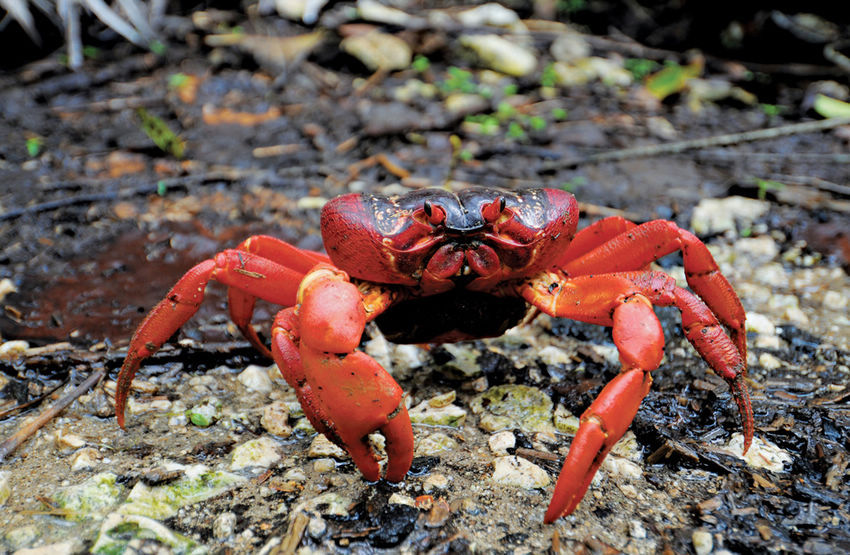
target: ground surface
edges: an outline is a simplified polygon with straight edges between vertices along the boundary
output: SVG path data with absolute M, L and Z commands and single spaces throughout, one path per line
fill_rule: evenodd
M 510 552 L 686 552 L 710 548 L 735 552 L 833 552 L 850 550 L 847 438 L 850 360 L 848 204 L 847 133 L 841 128 L 661 156 L 597 162 L 587 157 L 604 151 L 733 133 L 809 120 L 806 86 L 833 70 L 818 66 L 806 78 L 765 74 L 757 88 L 785 113 L 732 99 L 692 101 L 687 89 L 659 103 L 638 84 L 592 80 L 584 85 L 540 86 L 558 28 L 532 34 L 531 49 L 541 59 L 537 70 L 522 78 L 472 73 L 472 113 L 496 118 L 498 130 L 481 134 L 480 121 L 448 110 L 453 67 L 471 67 L 457 46 L 460 29 L 393 30 L 431 59 L 429 67 L 373 74 L 328 38 L 300 65 L 288 60 L 285 74 L 241 51 L 200 47 L 211 31 L 196 20 L 171 21 L 184 33 L 163 59 L 118 46 L 73 75 L 51 58 L 0 77 L 0 274 L 18 290 L 3 297 L 2 340 L 26 340 L 31 350 L 2 364 L 3 409 L 28 401 L 66 383 L 65 392 L 98 369 L 108 368 L 110 378 L 35 434 L 3 462 L 3 482 L 12 490 L 0 518 L 0 551 L 49 544 L 75 536 L 74 550 L 91 549 L 106 512 L 61 509 L 57 492 L 105 471 L 117 475 L 116 503 L 145 475 L 172 462 L 229 470 L 237 447 L 256 438 L 270 437 L 280 458 L 263 469 L 234 471 L 249 480 L 158 520 L 214 552 L 248 552 L 283 542 L 307 551 Z M 317 221 L 322 200 L 351 190 L 396 193 L 424 186 L 462 187 L 470 183 L 519 189 L 539 185 L 570 188 L 583 203 L 583 224 L 616 213 L 641 222 L 658 217 L 698 226 L 751 315 L 750 376 L 761 465 L 730 455 L 739 423 L 727 389 L 683 340 L 676 311 L 659 310 L 668 339 L 667 356 L 632 427 L 635 436 L 606 465 L 575 514 L 547 527 L 541 522 L 553 485 L 528 489 L 492 481 L 495 455 L 471 405 L 476 394 L 507 383 L 533 386 L 574 414 L 580 414 L 618 369 L 607 329 L 545 318 L 503 338 L 426 351 L 387 347 L 374 329 L 364 347 L 390 365 L 414 404 L 453 390 L 467 418 L 457 427 L 415 426 L 418 444 L 443 442 L 449 449 L 422 448 L 409 478 L 400 487 L 367 484 L 344 458 L 329 468 L 326 455 L 310 455 L 311 434 L 271 435 L 261 418 L 265 406 L 295 397 L 279 379 L 271 392 L 239 380 L 247 366 L 269 364 L 244 343 L 226 319 L 224 290 L 213 286 L 197 317 L 141 372 L 126 432 L 117 428 L 110 398 L 127 339 L 144 314 L 193 263 L 254 233 L 270 233 L 304 248 L 321 249 Z M 519 452 L 555 479 L 570 436 L 512 425 Z M 183 161 L 158 149 L 141 128 L 137 106 L 167 122 L 186 142 Z M 182 412 L 211 396 L 221 403 L 221 419 L 206 429 L 188 423 Z M 718 209 L 736 217 L 724 228 L 708 223 L 695 209 L 703 199 L 748 196 Z M 244 21 L 234 14 L 210 13 L 224 27 L 238 24 L 291 35 L 306 31 L 293 23 Z M 732 65 L 710 60 L 704 74 L 747 89 Z M 33 412 L 18 412 L 0 421 L 0 434 L 10 436 Z M 617 60 L 624 48 L 587 39 L 595 56 Z M 410 510 L 401 503 L 427 493 L 446 503 Z M 346 10 L 339 6 L 321 23 L 335 38 Z M 433 94 L 402 97 L 398 91 L 435 84 Z M 255 322 L 268 323 L 275 307 L 260 306 Z M 673 254 L 663 267 L 679 276 L 681 259 Z M 83 449 L 91 464 L 79 464 Z

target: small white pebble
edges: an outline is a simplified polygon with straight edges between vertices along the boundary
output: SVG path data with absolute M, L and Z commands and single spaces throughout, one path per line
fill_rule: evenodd
M 635 519 L 629 520 L 629 533 L 632 538 L 637 539 L 645 539 L 647 536 L 646 530 L 641 521 Z
M 244 385 L 247 389 L 263 393 L 269 393 L 272 389 L 272 382 L 268 372 L 268 368 L 255 365 L 249 365 L 238 375 L 237 380 Z
M 101 458 L 100 454 L 96 449 L 89 447 L 78 450 L 72 457 L 71 470 L 73 471 L 90 470 L 96 466 Z
M 490 449 L 494 454 L 501 455 L 507 455 L 507 450 L 516 446 L 516 438 L 512 431 L 500 431 L 490 435 L 488 442 Z
M 320 473 L 327 473 L 333 471 L 336 467 L 336 463 L 334 459 L 330 458 L 319 458 L 313 461 L 313 471 Z
M 769 353 L 761 353 L 759 356 L 759 365 L 768 370 L 772 370 L 777 369 L 783 366 L 782 360 L 773 355 Z
M 331 457 L 340 460 L 347 459 L 348 455 L 347 452 L 327 439 L 323 434 L 319 434 L 313 440 L 308 450 L 308 457 L 313 458 L 324 458 Z
M 237 515 L 231 512 L 224 512 L 217 516 L 213 523 L 212 532 L 213 530 L 213 536 L 218 539 L 223 539 L 229 537 L 234 533 L 237 522 Z
M 448 487 L 449 481 L 447 477 L 443 474 L 435 473 L 426 478 L 423 483 L 423 491 L 426 493 L 430 493 L 439 490 L 443 490 Z
M 699 529 L 693 532 L 692 537 L 692 542 L 697 555 L 708 555 L 713 549 L 713 538 L 710 532 Z

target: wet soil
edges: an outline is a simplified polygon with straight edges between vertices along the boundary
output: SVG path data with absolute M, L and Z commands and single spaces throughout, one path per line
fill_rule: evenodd
M 764 196 L 769 209 L 744 229 L 704 236 L 749 310 L 763 314 L 778 326 L 777 341 L 756 343 L 759 333 L 751 332 L 750 374 L 757 435 L 791 457 L 781 470 L 764 470 L 728 453 L 728 441 L 740 428 L 724 382 L 708 370 L 682 337 L 676 311 L 659 310 L 668 340 L 667 355 L 634 422 L 636 477 L 605 468 L 574 515 L 545 527 L 541 520 L 553 487 L 528 490 L 494 483 L 488 437 L 471 413 L 461 428 L 446 430 L 459 447 L 416 459 L 414 471 L 402 485 L 366 484 L 350 462 L 320 473 L 306 454 L 312 437 L 297 434 L 279 442 L 285 458 L 263 476 L 203 503 L 186 507 L 164 524 L 220 552 L 249 552 L 290 533 L 297 506 L 330 491 L 348 499 L 347 516 L 325 516 L 326 530 L 304 533 L 300 548 L 350 553 L 401 550 L 408 552 L 693 552 L 706 531 L 715 551 L 835 553 L 850 550 L 850 482 L 848 449 L 850 336 L 845 307 L 829 305 L 850 292 L 849 194 L 803 183 L 848 184 L 846 130 L 809 133 L 680 154 L 601 163 L 580 161 L 601 151 L 662 142 L 650 129 L 663 117 L 682 140 L 797 122 L 813 117 L 803 103 L 810 78 L 765 75 L 776 103 L 793 107 L 782 116 L 732 100 L 705 103 L 694 113 L 681 96 L 645 105 L 635 90 L 594 83 L 559 90 L 554 99 L 541 97 L 539 75 L 511 80 L 529 113 L 540 113 L 548 125 L 521 138 L 470 135 L 437 99 L 398 103 L 392 92 L 414 78 L 439 82 L 457 60 L 451 47 L 431 52 L 429 74 L 406 70 L 375 76 L 329 43 L 281 78 L 247 56 L 199 47 L 202 30 L 194 29 L 160 58 L 119 45 L 73 74 L 52 57 L 0 76 L 0 196 L 0 278 L 8 278 L 18 290 L 3 297 L 0 336 L 36 347 L 69 341 L 69 347 L 0 363 L 3 407 L 24 403 L 64 383 L 77 384 L 95 369 L 108 368 L 109 378 L 98 391 L 71 406 L 3 462 L 13 491 L 3 510 L 0 550 L 14 550 L 8 531 L 31 525 L 39 531 L 31 544 L 50 544 L 73 534 L 89 549 L 101 521 L 68 522 L 43 503 L 58 489 L 108 468 L 128 484 L 164 460 L 226 467 L 234 445 L 265 434 L 258 417 L 271 400 L 292 397 L 285 384 L 270 394 L 247 391 L 235 378 L 248 364 L 267 364 L 227 322 L 224 288 L 212 286 L 198 314 L 141 372 L 140 403 L 160 398 L 190 406 L 213 392 L 240 424 L 229 427 L 170 426 L 168 412 L 145 411 L 132 415 L 126 432 L 116 426 L 109 395 L 129 337 L 146 312 L 191 265 L 256 233 L 272 234 L 303 248 L 321 250 L 317 221 L 322 200 L 353 190 L 395 193 L 421 186 L 569 187 L 583 203 L 582 224 L 616 213 L 641 222 L 660 217 L 689 227 L 694 207 L 704 198 Z M 469 379 L 446 374 L 443 350 L 421 351 L 421 368 L 392 368 L 415 403 L 451 389 L 465 408 L 479 387 L 515 383 L 537 386 L 578 415 L 619 368 L 600 354 L 613 345 L 607 329 L 542 317 L 511 337 L 470 343 L 482 373 Z M 183 161 L 157 149 L 141 128 L 134 109 L 139 104 L 174 127 L 188 144 Z M 446 500 L 449 515 L 386 504 L 393 492 L 416 498 L 435 473 L 447 477 L 449 486 L 431 493 Z M 555 480 L 569 438 L 550 446 L 517 430 L 518 445 Z M 96 468 L 71 472 L 71 454 L 56 446 L 56 431 L 78 435 L 102 453 Z M 766 260 L 749 257 L 740 240 L 771 237 L 780 251 Z M 309 477 L 302 488 L 280 491 L 265 484 L 296 467 Z M 197 76 L 195 96 L 187 100 L 168 85 L 174 73 Z M 214 537 L 213 522 L 226 511 L 238 515 L 234 535 Z M 570 354 L 568 365 L 547 364 L 535 353 L 551 344 Z M 223 108 L 264 117 L 221 124 L 208 115 Z M 11 434 L 41 406 L 0 420 L 2 437 Z M 260 304 L 254 322 L 267 327 L 276 307 Z M 805 319 L 771 299 L 793 297 Z M 474 156 L 464 160 L 452 147 L 454 134 Z M 788 182 L 781 190 L 765 189 L 754 178 Z M 39 154 L 27 154 L 26 139 L 39 137 Z M 729 66 L 713 64 L 706 71 L 721 76 Z M 417 425 L 417 441 L 436 430 Z M 661 265 L 671 270 L 682 262 L 675 255 Z M 567 111 L 565 121 L 551 116 L 553 108 Z M 256 148 L 280 146 L 271 156 Z M 597 46 L 594 55 L 617 56 Z M 301 27 L 280 22 L 292 34 Z

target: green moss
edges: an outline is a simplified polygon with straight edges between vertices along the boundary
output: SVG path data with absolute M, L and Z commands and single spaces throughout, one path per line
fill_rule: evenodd
M 513 428 L 519 428 L 527 432 L 554 432 L 554 426 L 552 420 L 553 405 L 550 398 L 540 389 L 523 385 L 508 384 L 494 387 L 475 397 L 470 404 L 473 413 L 479 415 L 479 426 L 488 431 L 494 431 Z
M 93 476 L 81 484 L 67 488 L 57 493 L 53 499 L 59 507 L 67 511 L 68 519 L 81 520 L 102 516 L 106 511 L 117 503 L 124 490 L 123 486 L 116 482 L 117 476 L 110 472 L 104 472 Z
M 211 471 L 203 465 L 197 465 L 191 467 L 187 467 L 185 475 L 181 478 L 168 484 L 151 487 L 139 482 L 130 493 L 127 502 L 119 508 L 118 513 L 140 515 L 156 519 L 166 518 L 175 514 L 180 507 L 199 502 L 219 494 L 235 485 L 242 483 L 246 479 L 235 474 L 221 471 Z

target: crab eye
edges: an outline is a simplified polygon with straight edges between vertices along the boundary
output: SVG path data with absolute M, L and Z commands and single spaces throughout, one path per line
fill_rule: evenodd
M 425 201 L 423 205 L 423 209 L 425 213 L 429 222 L 434 225 L 439 225 L 445 221 L 446 214 L 444 210 L 439 206 L 435 206 L 429 201 Z
M 498 220 L 500 216 L 505 209 L 506 205 L 506 200 L 504 196 L 499 196 L 490 203 L 487 204 L 482 207 L 482 215 L 485 221 L 489 223 L 492 223 Z

